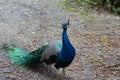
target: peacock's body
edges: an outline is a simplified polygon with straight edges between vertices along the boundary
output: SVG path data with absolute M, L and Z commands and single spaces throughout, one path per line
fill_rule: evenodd
M 69 21 L 62 24 L 63 31 L 62 36 L 62 44 L 61 42 L 53 44 L 48 44 L 41 47 L 34 51 L 30 52 L 27 51 L 13 45 L 4 45 L 4 48 L 6 48 L 9 54 L 11 61 L 17 64 L 26 66 L 30 66 L 30 67 L 35 65 L 36 67 L 36 64 L 39 64 L 44 62 L 45 63 L 48 65 L 55 63 L 54 64 L 56 65 L 54 65 L 56 69 L 63 68 L 63 72 L 64 72 L 64 68 L 70 65 L 73 60 L 75 56 L 76 51 L 75 50 L 75 49 L 70 42 L 67 35 L 67 28 L 69 24 Z

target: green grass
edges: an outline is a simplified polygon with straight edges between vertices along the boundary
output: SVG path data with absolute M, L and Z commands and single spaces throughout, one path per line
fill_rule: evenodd
M 111 5 L 111 1 L 109 0 L 104 1 L 106 0 L 73 0 L 75 1 L 68 0 L 64 0 L 64 1 L 60 3 L 60 7 L 64 8 L 65 9 L 73 12 L 77 14 L 78 15 L 80 15 L 84 17 L 88 20 L 93 21 L 95 21 L 95 18 L 92 16 L 90 11 L 91 7 L 94 7 L 93 11 L 94 10 L 96 9 L 94 8 L 100 9 L 98 8 L 102 6 L 103 7 L 104 5 L 104 8 L 110 11 L 111 9 L 113 13 L 118 14 L 120 13 L 120 8 L 118 7 L 116 8 L 113 6 L 117 4 Z M 114 0 L 116 1 L 118 0 Z
M 80 17 L 85 18 L 85 19 L 93 22 L 97 20 L 96 19 L 93 15 L 92 17 L 92 13 L 89 11 L 87 10 L 89 9 L 88 6 L 91 6 L 89 5 L 86 7 L 85 5 L 84 7 L 79 5 L 76 3 L 71 3 L 70 0 L 63 0 L 65 1 L 61 2 L 59 6 L 64 9 L 72 12 L 76 15 L 78 15 Z M 81 5 L 83 5 L 87 4 L 85 3 L 83 4 Z M 79 3 L 79 2 L 78 1 L 78 3 Z M 76 7 L 76 5 L 77 5 L 77 6 Z

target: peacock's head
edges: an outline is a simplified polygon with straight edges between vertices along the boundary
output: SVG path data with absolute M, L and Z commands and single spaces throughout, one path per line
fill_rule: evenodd
M 68 22 L 64 22 L 62 23 L 62 27 L 63 29 L 67 29 L 67 27 L 69 24 L 69 19 Z

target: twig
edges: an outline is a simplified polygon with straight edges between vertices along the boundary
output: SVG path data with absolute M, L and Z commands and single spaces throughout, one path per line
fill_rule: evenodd
M 10 66 L 12 64 L 10 64 L 6 65 L 0 66 L 0 68 L 5 68 Z
M 20 65 L 18 66 L 13 70 L 8 72 L 3 72 L 3 74 L 8 73 L 12 73 L 17 69 L 21 66 Z
M 6 76 L 7 78 L 11 78 L 13 80 L 23 80 L 23 79 L 14 75 L 15 76 L 10 75 L 12 76 Z
M 108 66 L 106 67 L 111 68 L 120 67 L 120 64 L 116 64 L 112 66 Z

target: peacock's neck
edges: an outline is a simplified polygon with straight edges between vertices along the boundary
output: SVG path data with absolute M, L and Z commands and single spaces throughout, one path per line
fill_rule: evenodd
M 65 47 L 65 45 L 70 45 L 70 42 L 67 35 L 67 28 L 65 29 L 63 29 L 62 39 L 63 47 Z
M 62 38 L 63 47 L 64 49 L 68 49 L 72 47 L 72 46 L 67 35 L 67 29 L 66 27 L 63 31 Z
M 67 59 L 68 57 L 68 59 L 72 59 L 75 54 L 75 50 L 71 43 L 70 43 L 69 39 L 67 35 L 67 29 L 64 29 L 63 32 L 62 37 L 62 41 L 63 45 L 62 48 L 62 52 L 61 53 L 63 57 Z

